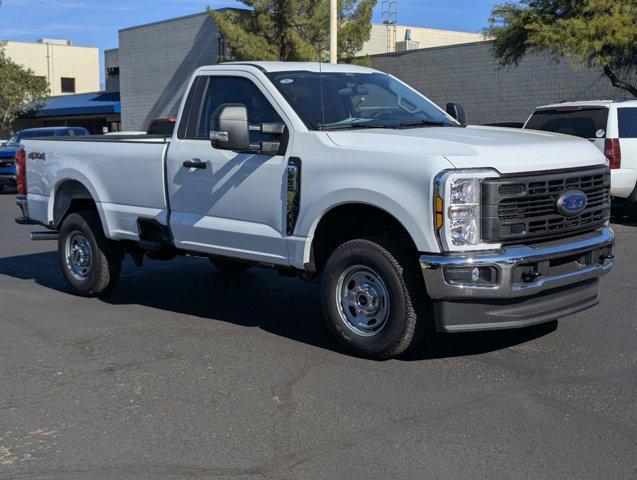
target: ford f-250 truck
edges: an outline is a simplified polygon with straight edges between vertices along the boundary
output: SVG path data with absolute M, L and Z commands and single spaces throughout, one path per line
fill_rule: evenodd
M 139 265 L 144 257 L 167 260 L 179 254 L 207 257 L 224 272 L 240 271 L 255 265 L 272 267 L 284 274 L 320 281 L 325 319 L 338 339 L 357 354 L 384 360 L 414 347 L 427 331 L 457 332 L 521 327 L 554 319 L 594 306 L 598 301 L 598 278 L 612 268 L 614 236 L 609 226 L 610 176 L 604 155 L 588 141 L 554 133 L 466 126 L 394 77 L 369 68 L 311 63 L 239 62 L 200 68 L 192 76 L 171 138 L 140 136 L 25 140 L 18 159 L 21 215 L 18 223 L 44 225 L 49 231 L 32 233 L 34 239 L 58 239 L 59 263 L 68 282 L 83 296 L 101 296 L 117 283 L 123 257 L 129 253 Z M 447 109 L 460 118 L 460 107 Z

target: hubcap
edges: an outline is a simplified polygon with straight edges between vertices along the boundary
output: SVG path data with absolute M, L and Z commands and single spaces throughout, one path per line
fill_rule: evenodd
M 91 245 L 82 233 L 76 232 L 68 237 L 65 245 L 66 261 L 69 272 L 78 280 L 85 280 L 89 274 L 92 258 Z
M 368 267 L 358 265 L 347 268 L 339 277 L 336 288 L 336 298 L 338 310 L 346 326 L 355 333 L 362 336 L 372 336 L 377 334 L 385 327 L 389 313 L 389 296 L 384 283 L 379 275 Z

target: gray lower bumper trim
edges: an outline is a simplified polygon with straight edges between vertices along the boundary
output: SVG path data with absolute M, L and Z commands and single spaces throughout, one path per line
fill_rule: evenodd
M 591 280 L 571 287 L 547 291 L 531 297 L 524 297 L 516 299 L 472 301 L 462 300 L 440 301 L 434 302 L 434 307 L 437 331 L 446 332 L 460 332 L 518 328 L 524 327 L 564 317 L 597 305 L 598 301 L 598 280 Z
M 525 245 L 508 247 L 498 251 L 442 255 L 423 254 L 420 258 L 420 263 L 429 296 L 435 300 L 464 299 L 489 299 L 516 298 L 535 295 L 541 292 L 561 287 L 566 287 L 583 281 L 595 279 L 610 271 L 613 265 L 612 250 L 614 243 L 614 235 L 611 229 L 604 227 L 593 232 L 563 240 L 534 245 Z M 494 285 L 484 286 L 451 284 L 446 279 L 446 269 L 459 267 L 492 267 L 498 272 L 498 280 Z M 571 269 L 551 268 L 551 264 L 559 264 L 561 259 L 588 253 L 597 254 L 598 260 L 581 264 L 573 260 Z M 546 273 L 527 283 L 517 281 L 516 268 L 532 264 L 537 271 L 544 269 Z M 605 252 L 603 256 L 599 256 L 601 249 L 607 249 L 612 253 Z

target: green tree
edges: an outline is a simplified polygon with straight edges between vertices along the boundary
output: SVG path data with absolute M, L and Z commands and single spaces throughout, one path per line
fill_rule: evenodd
M 4 44 L 0 43 L 0 131 L 8 131 L 16 118 L 40 106 L 48 95 L 48 86 L 45 78 L 36 76 L 30 69 L 25 68 L 9 59 L 4 50 Z
M 222 36 L 234 59 L 241 60 L 317 61 L 325 59 L 329 48 L 329 0 L 239 0 L 251 10 L 233 10 L 217 11 L 209 9 L 210 14 L 218 25 Z M 371 30 L 371 19 L 376 0 L 338 0 L 339 33 L 338 38 L 338 59 L 351 59 L 369 37 Z
M 494 38 L 494 52 L 503 65 L 516 64 L 527 54 L 546 52 L 556 60 L 566 56 L 575 64 L 586 64 L 599 68 L 610 80 L 614 86 L 637 96 L 637 0 L 522 0 L 518 3 L 508 1 L 495 7 L 492 12 L 489 26 L 484 32 Z

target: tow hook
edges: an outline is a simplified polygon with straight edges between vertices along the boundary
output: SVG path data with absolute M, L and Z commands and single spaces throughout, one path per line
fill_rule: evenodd
M 542 276 L 542 272 L 538 271 L 533 271 L 531 272 L 526 272 L 522 273 L 521 277 L 523 282 L 528 283 L 532 283 L 534 282 Z

